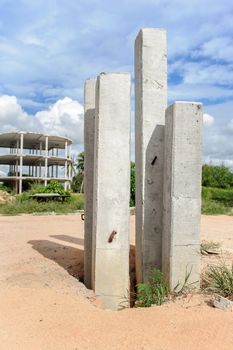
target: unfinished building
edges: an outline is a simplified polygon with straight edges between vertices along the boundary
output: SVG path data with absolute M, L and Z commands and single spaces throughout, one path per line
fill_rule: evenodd
M 2 176 L 0 177 L 0 181 L 9 185 L 14 189 L 16 193 L 22 193 L 22 190 L 27 187 L 29 183 L 37 181 L 46 184 L 52 180 L 57 181 L 64 184 L 65 189 L 69 188 L 72 180 L 72 170 L 71 147 L 72 142 L 69 138 L 58 136 L 51 136 L 38 133 L 18 132 L 0 133 L 0 165 L 2 168 Z

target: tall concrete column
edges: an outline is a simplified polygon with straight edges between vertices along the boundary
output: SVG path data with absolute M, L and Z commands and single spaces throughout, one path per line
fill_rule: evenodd
M 67 159 L 68 153 L 68 143 L 66 140 L 65 145 L 65 156 L 66 160 L 65 162 L 65 166 L 64 173 L 65 171 L 64 178 L 66 179 L 64 185 L 65 190 L 67 190 L 68 180 L 67 182 L 68 172 L 68 163 Z
M 161 270 L 162 254 L 162 213 L 163 191 L 163 162 L 164 146 L 163 141 L 164 135 L 165 111 L 167 104 L 167 54 L 166 31 L 162 29 L 142 29 L 137 36 L 135 44 L 135 150 L 136 184 L 136 268 L 137 282 L 146 282 L 151 269 L 155 267 Z
M 187 283 L 199 285 L 200 275 L 200 237 L 201 190 L 202 148 L 202 117 L 203 119 L 202 105 L 198 103 L 188 102 L 176 102 L 167 109 L 166 114 L 165 141 L 164 187 L 164 220 L 163 243 L 163 272 L 171 288 L 174 288 L 178 282 L 182 286 L 186 276 L 191 273 Z
M 45 139 L 45 162 L 44 177 L 44 185 L 47 186 L 48 170 L 48 136 L 46 136 Z
M 129 208 L 130 186 L 130 94 L 130 75 L 127 73 L 101 73 L 97 78 L 96 95 L 95 134 L 94 188 L 93 231 L 93 256 L 92 285 L 96 294 L 102 301 L 104 308 L 117 309 L 128 306 L 129 293 Z
M 59 168 L 58 164 L 57 166 L 56 164 L 56 178 L 58 178 Z M 59 154 L 58 151 L 58 147 L 56 150 L 56 156 L 57 158 Z
M 20 133 L 20 163 L 19 170 L 20 174 L 19 183 L 19 194 L 23 193 L 22 192 L 22 186 L 23 170 L 23 157 L 24 141 L 24 134 L 22 133 Z
M 84 283 L 87 288 L 91 289 L 92 269 L 92 246 L 93 224 L 93 192 L 94 170 L 94 145 L 95 123 L 95 104 L 96 82 L 96 78 L 86 80 L 84 88 L 84 184 L 85 206 L 85 217 L 84 254 Z

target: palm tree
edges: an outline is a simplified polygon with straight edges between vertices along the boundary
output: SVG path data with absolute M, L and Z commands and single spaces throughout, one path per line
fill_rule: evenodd
M 79 153 L 79 154 L 76 161 L 76 168 L 80 174 L 81 173 L 84 174 L 84 152 L 83 152 Z
M 75 162 L 74 163 L 74 167 L 76 171 L 74 172 L 76 173 L 74 177 L 73 176 L 74 183 L 75 181 L 77 185 L 74 187 L 78 186 L 78 189 L 81 181 L 80 189 L 80 193 L 83 193 L 84 181 L 84 152 L 80 152 L 82 153 L 79 153 Z

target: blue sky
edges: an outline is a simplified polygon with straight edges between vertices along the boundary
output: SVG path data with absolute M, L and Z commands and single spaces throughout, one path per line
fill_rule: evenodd
M 169 83 L 169 104 L 176 100 L 191 100 L 204 102 L 205 111 L 204 152 L 206 161 L 218 164 L 223 163 L 233 167 L 233 2 L 225 0 L 220 1 L 180 0 L 125 0 L 119 1 L 107 0 L 39 0 L 0 0 L 0 132 L 14 129 L 31 130 L 39 129 L 63 134 L 73 138 L 78 149 L 82 149 L 83 112 L 82 108 L 84 80 L 103 71 L 130 71 L 133 79 L 134 41 L 140 27 L 161 27 L 166 28 L 168 37 Z

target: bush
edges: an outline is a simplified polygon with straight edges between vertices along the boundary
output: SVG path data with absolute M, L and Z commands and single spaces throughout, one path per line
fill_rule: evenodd
M 31 195 L 38 193 L 44 193 L 45 189 L 45 186 L 43 184 L 39 183 L 31 183 L 30 186 L 30 188 L 28 192 L 23 192 L 26 193 L 27 193 Z
M 233 174 L 227 167 L 223 166 L 219 166 L 203 165 L 202 170 L 202 185 L 207 187 L 228 188 L 233 187 Z
M 69 194 L 69 192 L 64 190 L 64 188 L 61 183 L 60 183 L 56 181 L 51 181 L 44 189 L 43 193 L 57 193 L 61 195 L 65 195 Z
M 55 181 L 51 181 L 47 186 L 45 186 L 39 183 L 34 183 L 30 185 L 30 190 L 28 191 L 23 192 L 22 194 L 17 196 L 17 201 L 20 202 L 20 203 L 30 199 L 30 196 L 39 193 L 57 193 L 61 195 L 70 195 L 69 191 L 65 191 L 63 187 L 59 182 Z
M 233 205 L 233 188 L 228 189 L 214 188 L 203 187 L 202 190 L 202 213 L 205 214 L 215 215 L 216 214 L 228 214 L 231 212 Z

